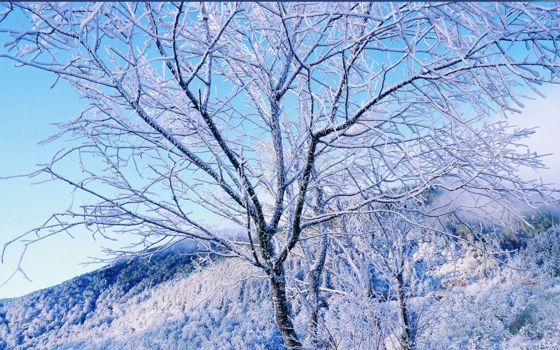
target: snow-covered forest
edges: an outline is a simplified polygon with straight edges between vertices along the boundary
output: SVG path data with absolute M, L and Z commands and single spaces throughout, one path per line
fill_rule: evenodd
M 192 255 L 196 250 L 188 249 L 183 245 L 175 248 L 172 252 L 156 254 L 150 261 L 137 259 L 120 262 L 61 284 L 20 298 L 0 300 L 0 349 L 285 349 L 273 321 L 274 312 L 267 280 L 257 269 L 208 255 Z M 560 228 L 556 227 L 524 240 L 524 247 L 507 261 L 508 266 L 486 261 L 472 249 L 439 250 L 441 247 L 419 244 L 410 258 L 416 270 L 427 269 L 421 285 L 412 283 L 413 276 L 406 274 L 408 310 L 416 349 L 559 349 L 560 342 Z M 398 339 L 401 327 L 397 302 L 386 294 L 388 280 L 378 279 L 373 285 L 374 293 L 379 296 L 378 302 L 367 305 L 355 295 L 323 292 L 320 298 L 324 349 L 401 349 Z M 305 334 L 306 320 L 305 294 L 294 296 L 294 323 L 299 334 Z M 378 322 L 378 333 L 373 333 L 367 320 L 367 312 L 373 312 Z M 437 265 L 427 266 L 436 259 Z
M 49 72 L 55 81 L 66 80 L 87 104 L 80 113 L 57 125 L 60 131 L 43 142 L 66 141 L 65 147 L 27 176 L 40 182 L 55 181 L 71 186 L 72 201 L 65 211 L 51 213 L 44 223 L 4 242 L 2 256 L 19 246 L 22 252 L 14 274 L 22 274 L 28 247 L 57 235 L 87 233 L 93 238 L 123 241 L 123 248 L 109 250 L 106 258 L 114 264 L 53 288 L 2 303 L 1 340 L 4 347 L 89 348 L 158 348 L 419 349 L 553 347 L 557 337 L 557 293 L 558 231 L 553 206 L 559 199 L 551 184 L 521 176 L 522 171 L 544 169 L 543 157 L 524 145 L 535 130 L 509 124 L 508 116 L 521 111 L 527 99 L 543 98 L 542 87 L 560 83 L 560 3 L 405 2 L 147 3 L 20 3 L 0 3 L 0 33 L 4 41 L 0 59 Z

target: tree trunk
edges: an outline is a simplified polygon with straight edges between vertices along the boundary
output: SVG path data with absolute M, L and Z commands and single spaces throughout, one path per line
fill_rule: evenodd
M 367 315 L 371 328 L 373 336 L 373 344 L 371 344 L 371 349 L 385 349 L 383 342 L 382 334 L 380 330 L 380 327 L 378 323 L 378 318 L 371 309 L 368 304 Z M 366 274 L 364 268 L 364 276 L 368 278 L 364 282 L 366 286 L 365 297 L 368 302 L 374 298 L 373 288 L 370 280 L 368 274 Z M 362 268 L 361 263 L 359 268 Z
M 407 307 L 403 289 L 403 280 L 402 271 L 396 275 L 396 285 L 397 299 L 399 310 L 399 314 L 401 321 L 403 325 L 403 329 L 400 337 L 401 349 L 404 350 L 411 350 L 413 349 L 412 345 L 410 341 L 410 327 L 408 318 L 407 313 Z
M 270 281 L 272 292 L 273 302 L 275 310 L 275 322 L 282 337 L 285 345 L 289 350 L 301 350 L 302 346 L 295 331 L 291 318 L 291 308 L 286 296 L 286 285 L 283 267 L 273 269 L 275 276 L 271 276 Z
M 319 290 L 321 278 L 325 264 L 328 241 L 326 233 L 328 229 L 325 221 L 321 225 L 321 230 L 323 234 L 320 243 L 319 249 L 316 256 L 316 263 L 311 265 L 312 255 L 307 248 L 306 252 L 310 263 L 308 297 L 307 299 L 308 303 L 307 337 L 315 349 L 323 348 L 318 333 L 319 311 Z M 316 206 L 315 214 L 320 215 L 325 214 L 323 192 L 322 188 L 318 187 L 316 190 Z M 315 179 L 317 176 L 315 167 L 313 170 L 313 175 Z
M 308 336 L 314 348 L 318 348 L 319 346 L 318 331 L 317 333 L 318 323 L 318 307 L 319 287 L 319 283 L 321 275 L 321 272 L 314 269 L 309 273 L 308 306 Z
M 362 282 L 365 286 L 365 290 L 364 294 L 365 298 L 368 302 L 374 297 L 374 292 L 372 284 L 368 270 L 363 265 L 362 261 L 356 253 L 356 249 L 354 245 L 348 236 L 343 236 L 349 248 L 350 257 L 354 261 L 355 267 L 359 273 L 357 273 L 358 276 L 362 275 Z M 377 319 L 377 317 L 368 306 L 367 316 L 371 325 L 372 333 L 374 341 L 371 345 L 371 349 L 384 349 L 382 335 Z M 344 231 L 348 232 L 345 226 Z M 372 240 L 374 237 L 372 234 Z
M 318 334 L 319 310 L 318 311 L 319 301 L 319 290 L 321 278 L 323 271 L 326 258 L 327 244 L 327 236 L 323 235 L 316 263 L 311 268 L 309 272 L 308 304 L 308 335 L 314 348 L 319 348 L 323 347 L 319 339 Z M 323 223 L 323 232 L 326 232 L 326 227 Z

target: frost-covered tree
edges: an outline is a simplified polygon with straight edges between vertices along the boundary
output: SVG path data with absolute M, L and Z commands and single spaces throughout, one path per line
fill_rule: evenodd
M 374 349 L 381 349 L 387 345 L 404 349 L 415 349 L 415 339 L 419 324 L 416 310 L 410 308 L 409 301 L 413 296 L 426 295 L 427 271 L 436 267 L 429 261 L 432 257 L 421 257 L 416 254 L 420 245 L 427 242 L 435 244 L 434 235 L 438 231 L 425 227 L 427 220 L 417 214 L 422 211 L 423 201 L 409 200 L 402 205 L 390 204 L 370 208 L 371 212 L 365 214 L 340 217 L 329 223 L 329 242 L 324 265 L 325 275 L 320 289 L 322 293 L 321 299 L 329 305 L 324 326 L 329 334 L 339 338 L 342 348 L 352 347 L 351 343 Z M 309 283 L 309 295 L 313 284 Z M 334 310 L 345 310 L 344 315 L 340 312 Z
M 209 249 L 259 267 L 269 278 L 277 326 L 288 349 L 301 348 L 305 334 L 294 329 L 285 272 L 287 264 L 298 258 L 292 251 L 304 237 L 309 244 L 310 275 L 316 285 L 325 260 L 325 229 L 333 219 L 377 212 L 377 207 L 413 199 L 431 188 L 441 188 L 462 201 L 450 207 L 441 202 L 429 215 L 436 216 L 466 209 L 501 219 L 518 202 L 530 203 L 547 195 L 539 183 L 522 181 L 516 173 L 520 166 L 540 167 L 539 156 L 518 149 L 520 140 L 532 131 L 512 128 L 496 116 L 518 111 L 524 91 L 544 83 L 558 83 L 559 4 L 531 3 L 342 3 L 6 3 L 0 13 L 0 32 L 9 35 L 0 58 L 52 72 L 57 78 L 67 80 L 89 104 L 76 118 L 59 125 L 61 132 L 52 138 L 71 136 L 75 141 L 72 147 L 61 151 L 36 172 L 70 184 L 91 201 L 54 214 L 44 225 L 14 240 L 27 244 L 81 225 L 101 235 L 125 234 L 137 238 L 137 244 L 124 252 L 141 253 L 154 246 L 163 249 L 182 239 L 193 239 Z M 213 220 L 201 219 L 209 211 L 230 225 L 245 228 L 242 234 L 225 233 Z M 66 170 L 70 161 L 82 170 L 80 177 Z

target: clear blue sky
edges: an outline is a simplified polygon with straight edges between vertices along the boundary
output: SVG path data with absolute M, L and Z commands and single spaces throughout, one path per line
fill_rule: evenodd
M 62 142 L 41 146 L 37 143 L 58 130 L 50 123 L 67 120 L 78 113 L 85 104 L 65 81 L 61 81 L 52 89 L 48 89 L 54 80 L 53 74 L 26 67 L 15 68 L 11 62 L 0 58 L 0 177 L 28 173 L 36 169 L 36 164 L 48 162 L 56 150 L 68 145 Z M 75 240 L 66 235 L 59 235 L 29 246 L 22 266 L 33 283 L 26 281 L 20 273 L 0 289 L 0 298 L 18 296 L 59 283 L 75 276 L 100 267 L 100 265 L 90 265 L 85 268 L 78 264 L 88 261 L 87 256 L 103 256 L 101 246 L 109 246 L 111 241 L 95 242 L 87 230 L 75 230 Z M 41 224 L 55 211 L 64 211 L 70 204 L 70 186 L 55 181 L 34 186 L 32 183 L 44 177 L 34 179 L 24 178 L 0 180 L 0 245 L 13 238 Z M 21 243 L 8 247 L 4 264 L 0 264 L 0 283 L 4 282 L 15 269 L 22 250 Z

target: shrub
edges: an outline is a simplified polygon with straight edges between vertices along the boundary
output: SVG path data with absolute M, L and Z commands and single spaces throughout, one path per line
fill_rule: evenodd
M 535 305 L 530 304 L 516 317 L 515 317 L 513 321 L 509 324 L 508 329 L 513 335 L 517 334 L 524 326 L 529 325 L 532 331 L 536 331 L 537 327 L 537 322 L 535 316 L 537 309 Z

